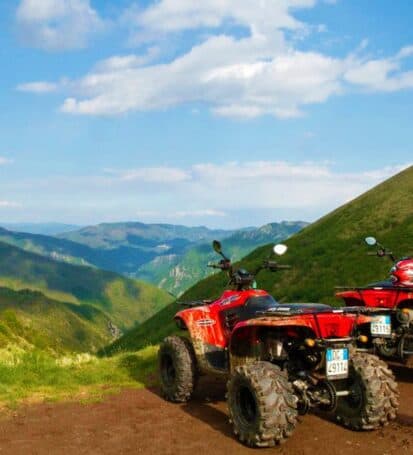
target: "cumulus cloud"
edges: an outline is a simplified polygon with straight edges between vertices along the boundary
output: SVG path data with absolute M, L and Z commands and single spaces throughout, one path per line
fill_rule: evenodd
M 96 64 L 94 70 L 98 73 L 116 72 L 117 71 L 126 69 L 130 69 L 143 66 L 150 62 L 158 56 L 160 50 L 157 46 L 149 47 L 145 54 L 137 56 L 133 54 L 118 56 L 113 56 L 101 61 Z
M 297 20 L 294 14 L 297 9 L 314 7 L 316 0 L 264 0 L 256 3 L 246 0 L 205 0 L 198 2 L 187 0 L 161 0 L 146 7 L 130 8 L 126 14 L 141 42 L 143 50 L 141 54 L 115 55 L 96 64 L 81 78 L 59 85 L 68 94 L 60 108 L 64 113 L 88 115 L 117 115 L 132 111 L 161 110 L 184 104 L 205 104 L 218 116 L 250 118 L 268 114 L 279 118 L 290 118 L 304 115 L 306 105 L 323 103 L 333 96 L 345 93 L 348 88 L 382 92 L 413 88 L 413 72 L 403 70 L 403 62 L 413 56 L 413 46 L 404 47 L 396 55 L 380 59 L 362 56 L 366 41 L 347 56 L 339 58 L 316 51 L 296 49 L 290 34 L 322 32 L 323 28 L 313 26 Z M 169 37 L 186 30 L 191 30 L 192 47 L 169 61 L 160 60 L 162 36 Z M 239 28 L 245 31 L 240 35 Z
M 22 84 L 18 85 L 17 88 L 18 91 L 35 93 L 40 94 L 49 93 L 53 92 L 57 90 L 59 86 L 59 84 L 42 81 L 37 81 L 39 82 L 34 82 Z
M 267 54 L 265 50 L 267 43 L 259 37 L 253 37 L 240 40 L 224 36 L 209 38 L 205 43 L 193 48 L 191 52 L 167 64 L 157 64 L 141 68 L 125 67 L 104 72 L 92 72 L 74 83 L 78 90 L 86 94 L 86 98 L 80 99 L 73 97 L 66 98 L 61 110 L 67 113 L 97 115 L 113 115 L 120 114 L 133 110 L 145 110 L 162 109 L 181 104 L 198 102 L 210 104 L 215 114 L 227 116 L 254 117 L 265 114 L 286 118 L 301 115 L 301 105 L 323 102 L 332 95 L 340 92 L 339 78 L 343 67 L 342 62 L 320 54 L 291 51 L 267 61 L 255 61 L 255 55 L 264 58 Z M 248 47 L 255 41 L 253 53 Z
M 16 19 L 22 39 L 27 45 L 51 51 L 65 50 L 81 48 L 85 47 L 89 39 L 96 33 L 102 30 L 104 23 L 96 11 L 92 7 L 89 0 L 21 0 L 16 13 Z
M 413 46 L 408 46 L 403 48 L 394 56 L 389 58 L 377 59 L 355 62 L 354 66 L 348 69 L 344 75 L 345 80 L 351 83 L 373 91 L 391 92 L 406 89 L 413 88 L 413 71 L 401 71 L 403 60 L 413 55 Z
M 151 5 L 142 12 L 138 11 L 135 15 L 136 25 L 145 30 L 154 30 L 161 33 L 167 31 L 179 31 L 200 28 L 217 28 L 226 22 L 230 22 L 248 27 L 254 26 L 256 31 L 265 33 L 271 30 L 285 28 L 295 29 L 305 26 L 290 14 L 290 8 L 306 8 L 314 6 L 316 0 L 266 0 L 256 3 L 246 0 L 204 0 L 200 3 L 189 0 L 178 1 L 174 0 L 163 0 Z

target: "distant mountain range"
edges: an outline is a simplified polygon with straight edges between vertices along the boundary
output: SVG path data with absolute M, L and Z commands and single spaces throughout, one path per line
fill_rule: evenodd
M 135 222 L 126 223 L 106 223 L 61 233 L 55 236 L 10 231 L 0 228 L 0 241 L 7 243 L 30 252 L 44 256 L 54 260 L 75 265 L 87 265 L 115 272 L 131 278 L 138 278 L 154 284 L 177 296 L 197 281 L 209 275 L 212 271 L 206 267 L 207 262 L 215 258 L 210 245 L 213 239 L 225 240 L 225 245 L 231 255 L 239 259 L 256 247 L 265 243 L 274 242 L 287 238 L 304 227 L 306 222 L 290 222 L 272 223 L 260 228 L 248 228 L 236 230 L 209 229 L 205 227 L 190 227 L 167 224 L 147 224 Z
M 76 230 L 81 229 L 82 226 L 70 224 L 59 223 L 53 222 L 48 223 L 0 223 L 1 226 L 9 230 L 13 231 L 30 233 L 35 234 L 53 235 L 57 235 L 62 233 Z

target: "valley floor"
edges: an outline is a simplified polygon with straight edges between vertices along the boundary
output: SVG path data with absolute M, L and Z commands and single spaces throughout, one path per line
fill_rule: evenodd
M 294 436 L 281 447 L 262 451 L 249 449 L 239 444 L 234 438 L 227 418 L 223 386 L 217 383 L 202 384 L 194 400 L 186 405 L 175 405 L 162 400 L 155 389 L 125 390 L 119 394 L 106 397 L 102 402 L 81 404 L 77 403 L 41 404 L 20 408 L 11 416 L 4 415 L 0 421 L 0 453 L 5 454 L 70 454 L 172 454 L 251 454 L 255 453 L 287 455 L 352 455 L 356 452 L 366 455 L 407 455 L 413 453 L 413 370 L 396 369 L 401 391 L 401 407 L 397 421 L 380 431 L 363 433 L 352 432 L 316 415 L 303 416 Z

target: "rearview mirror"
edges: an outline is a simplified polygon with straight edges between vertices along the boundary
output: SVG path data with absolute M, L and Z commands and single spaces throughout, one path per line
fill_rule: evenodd
M 274 253 L 279 256 L 281 256 L 285 254 L 287 252 L 288 248 L 286 245 L 282 244 L 278 244 L 273 247 L 273 249 Z
M 370 246 L 373 246 L 377 244 L 377 241 L 375 237 L 369 236 L 370 237 L 366 237 L 365 240 L 366 244 Z
M 222 247 L 220 242 L 216 240 L 215 239 L 212 243 L 213 248 L 216 253 L 221 254 L 222 254 Z

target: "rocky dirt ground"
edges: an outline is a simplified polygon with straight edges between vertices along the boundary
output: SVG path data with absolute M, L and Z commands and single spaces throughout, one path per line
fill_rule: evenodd
M 4 416 L 0 421 L 0 454 L 77 454 L 189 454 L 193 455 L 246 454 L 256 453 L 287 455 L 352 455 L 356 453 L 367 455 L 413 455 L 413 370 L 395 369 L 401 392 L 401 406 L 397 421 L 377 432 L 358 433 L 347 430 L 319 415 L 308 415 L 300 418 L 300 423 L 291 439 L 282 446 L 272 449 L 250 449 L 243 446 L 234 438 L 227 417 L 223 386 L 217 383 L 204 385 L 190 404 L 176 405 L 167 403 L 159 397 L 156 390 L 126 390 L 119 394 L 107 397 L 102 402 L 89 404 L 69 403 L 32 405 L 20 409 L 11 416 Z

